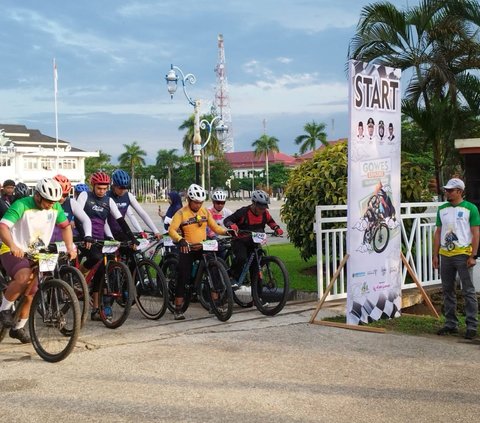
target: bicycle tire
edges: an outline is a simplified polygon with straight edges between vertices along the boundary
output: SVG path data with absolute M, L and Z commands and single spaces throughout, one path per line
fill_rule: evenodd
M 75 292 L 65 281 L 58 279 L 49 279 L 41 284 L 33 299 L 29 317 L 29 326 L 30 334 L 33 346 L 38 355 L 44 360 L 48 362 L 58 362 L 65 359 L 73 350 L 76 344 L 80 331 L 81 315 L 78 301 Z M 68 326 L 66 333 L 63 329 Z
M 252 283 L 252 294 L 255 305 L 262 314 L 269 316 L 273 316 L 282 310 L 285 305 L 289 291 L 289 278 L 288 273 L 284 264 L 278 257 L 270 256 L 265 256 L 261 258 L 261 272 L 255 274 Z
M 85 324 L 88 317 L 89 305 L 90 299 L 88 286 L 83 275 L 80 270 L 72 266 L 61 266 L 59 270 L 59 279 L 60 279 L 68 283 L 73 289 L 77 297 L 79 303 L 81 314 L 81 325 L 82 329 Z
M 107 278 L 102 277 L 99 287 L 99 314 L 102 321 L 105 326 L 110 329 L 115 329 L 119 327 L 125 322 L 129 315 L 135 294 L 135 289 L 130 271 L 127 265 L 122 262 L 118 262 L 114 260 L 110 260 L 107 264 L 106 269 Z
M 166 310 L 167 306 L 168 290 L 166 280 L 160 267 L 151 259 L 145 258 L 137 262 L 133 277 L 135 285 L 136 303 L 138 308 L 142 315 L 148 319 L 152 320 L 156 320 L 162 317 Z
M 385 250 L 387 246 L 389 241 L 390 233 L 388 226 L 383 222 L 382 222 L 378 224 L 378 225 L 375 229 L 373 234 L 372 241 L 373 247 L 375 252 L 380 253 L 381 253 Z M 380 242 L 384 243 L 379 246 L 377 246 L 377 235 L 381 237 L 382 235 L 386 238 L 384 239 L 380 238 Z
M 210 260 L 207 264 L 209 273 L 213 280 L 211 281 L 215 292 L 219 295 L 218 299 L 213 300 L 211 295 L 209 295 L 210 306 L 217 319 L 223 322 L 229 320 L 233 312 L 233 299 L 232 290 L 228 274 L 224 266 L 219 262 L 215 260 Z M 207 285 L 208 291 L 210 291 L 210 285 Z M 207 269 L 203 270 L 206 274 Z
M 178 260 L 175 256 L 171 256 L 165 260 L 162 266 L 162 270 L 166 279 L 167 283 L 168 291 L 168 297 L 167 306 L 170 312 L 174 313 L 176 309 L 175 304 L 175 288 L 177 277 Z M 190 303 L 191 297 L 191 289 L 186 287 L 184 301 L 180 310 L 183 314 L 187 310 Z

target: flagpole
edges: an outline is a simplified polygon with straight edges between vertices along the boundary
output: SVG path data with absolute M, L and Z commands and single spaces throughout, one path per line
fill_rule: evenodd
M 55 58 L 53 59 L 54 81 L 54 96 L 55 118 L 55 123 L 56 145 L 56 172 L 58 173 L 59 156 L 58 135 L 58 119 L 57 98 L 57 94 L 58 88 L 57 84 L 58 76 L 56 62 Z

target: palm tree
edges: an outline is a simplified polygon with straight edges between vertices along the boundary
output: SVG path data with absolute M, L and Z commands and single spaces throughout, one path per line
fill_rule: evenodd
M 212 130 L 210 140 L 207 146 L 202 151 L 202 165 L 205 155 L 207 159 L 207 170 L 210 175 L 210 156 L 219 157 L 223 152 L 223 147 L 216 134 L 215 130 Z M 194 117 L 194 115 L 192 115 L 180 125 L 178 129 L 181 130 L 187 130 L 183 137 L 182 147 L 187 154 L 193 154 Z M 200 134 L 202 142 L 205 142 L 208 137 L 208 128 L 204 129 L 200 129 Z M 200 116 L 200 121 L 205 120 L 211 123 L 215 116 L 211 114 Z M 202 167 L 202 178 L 204 172 Z M 210 185 L 207 189 L 210 190 Z
M 132 191 L 134 191 L 134 187 L 135 169 L 138 166 L 144 166 L 145 162 L 144 158 L 147 154 L 137 143 L 135 140 L 132 144 L 125 144 L 123 145 L 126 150 L 125 152 L 121 154 L 118 158 L 120 165 L 129 169 L 130 169 L 131 178 L 132 182 Z
M 326 146 L 328 146 L 327 137 L 325 130 L 327 126 L 323 123 L 317 123 L 313 121 L 305 124 L 304 128 L 305 134 L 300 135 L 295 138 L 296 145 L 300 145 L 300 154 L 303 154 L 310 150 L 315 150 L 317 141 Z
M 269 165 L 268 156 L 269 152 L 279 152 L 279 148 L 278 145 L 279 141 L 277 138 L 264 134 L 252 143 L 252 145 L 255 149 L 254 154 L 255 157 L 260 157 L 265 154 L 266 172 L 266 176 L 267 192 L 269 192 Z
M 454 140 L 466 113 L 471 116 L 476 110 L 465 111 L 465 106 L 472 107 L 467 99 L 469 95 L 467 86 L 476 85 L 472 80 L 478 78 L 470 72 L 480 69 L 480 45 L 477 40 L 480 26 L 480 7 L 477 1 L 467 0 L 422 0 L 418 5 L 402 10 L 387 2 L 380 2 L 364 7 L 356 32 L 349 49 L 349 58 L 372 62 L 411 71 L 413 75 L 406 91 L 407 96 L 402 105 L 402 111 L 418 124 L 431 144 L 434 157 L 437 186 L 441 188 L 443 179 L 442 170 L 443 154 L 452 149 Z M 470 84 L 462 83 L 466 79 L 470 79 Z
M 163 167 L 167 168 L 168 176 L 168 191 L 171 190 L 172 170 L 179 162 L 179 158 L 177 154 L 176 155 L 177 150 L 175 149 L 165 150 L 163 149 L 158 151 L 156 161 L 156 167 Z

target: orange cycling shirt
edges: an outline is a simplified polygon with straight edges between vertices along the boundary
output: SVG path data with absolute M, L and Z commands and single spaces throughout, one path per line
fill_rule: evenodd
M 171 222 L 168 233 L 174 242 L 178 242 L 183 238 L 189 243 L 199 243 L 207 239 L 206 232 L 207 226 L 216 233 L 222 235 L 226 234 L 227 230 L 216 223 L 211 214 L 208 210 L 202 207 L 196 212 L 194 212 L 186 205 L 175 213 Z

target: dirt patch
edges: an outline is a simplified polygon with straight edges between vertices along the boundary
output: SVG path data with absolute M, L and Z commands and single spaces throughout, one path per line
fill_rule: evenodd
M 314 265 L 312 266 L 311 266 L 301 270 L 301 273 L 308 276 L 315 276 L 317 273 L 317 267 L 318 266 Z

